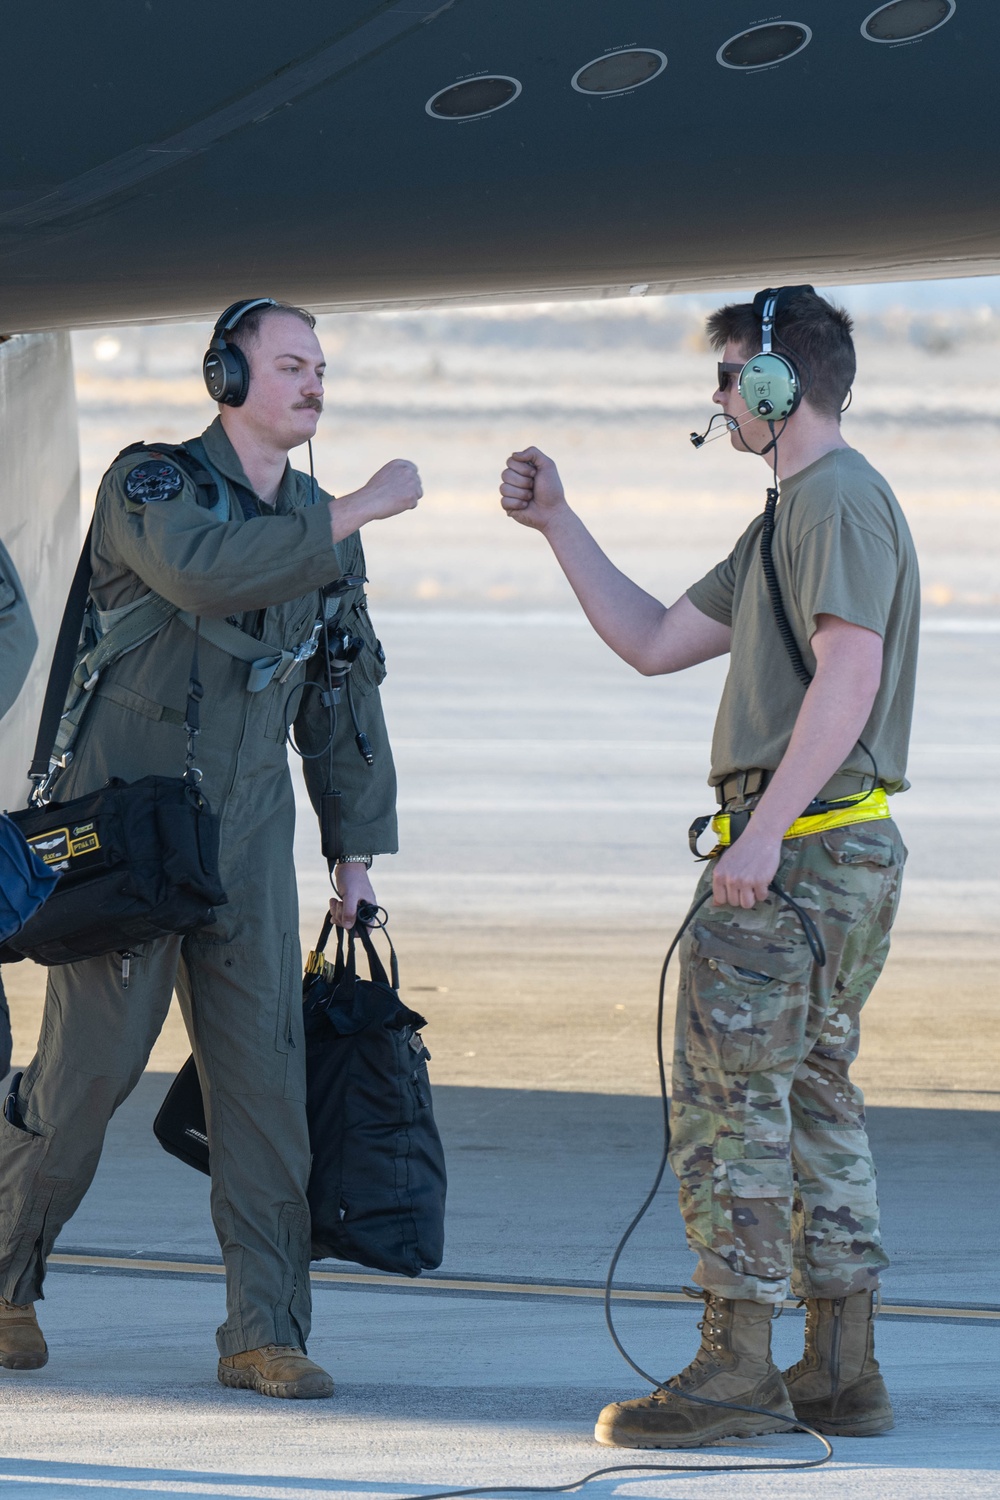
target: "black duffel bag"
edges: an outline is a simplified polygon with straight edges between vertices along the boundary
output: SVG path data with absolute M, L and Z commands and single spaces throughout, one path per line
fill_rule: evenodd
M 345 958 L 343 929 L 337 928 L 338 957 L 332 966 L 322 956 L 332 925 L 327 915 L 315 953 L 310 955 L 304 986 L 309 1127 L 313 1159 L 308 1194 L 312 1220 L 312 1255 L 317 1259 L 330 1256 L 412 1276 L 439 1266 L 443 1257 L 446 1174 L 443 1150 L 433 1114 L 427 1063 L 430 1056 L 419 1034 L 425 1019 L 401 1003 L 396 956 L 391 944 L 391 984 L 375 949 L 370 929 L 360 921 L 347 933 Z M 355 973 L 357 944 L 364 946 L 371 978 L 364 980 Z
M 48 790 L 59 768 L 51 758 L 76 661 L 91 577 L 89 530 L 66 604 L 47 685 L 29 777 L 36 784 L 30 806 L 8 815 L 33 850 L 60 879 L 44 904 L 0 949 L 0 963 L 29 957 L 46 966 L 68 963 L 118 951 L 127 957 L 136 946 L 167 935 L 185 933 L 215 921 L 215 908 L 227 901 L 218 873 L 219 824 L 198 786 L 201 776 L 194 764 L 194 739 L 198 732 L 202 691 L 198 668 L 198 635 L 195 631 L 185 722 L 188 735 L 187 769 L 182 777 L 149 776 L 131 784 L 113 778 L 102 788 L 61 804 L 48 798 Z M 129 972 L 123 958 L 123 981 Z
M 309 955 L 303 987 L 307 1053 L 307 1112 L 313 1160 L 308 1192 L 312 1221 L 312 1259 L 336 1258 L 411 1277 L 438 1266 L 443 1258 L 446 1174 L 443 1150 L 433 1115 L 427 1064 L 429 1055 L 419 1034 L 425 1020 L 399 1000 L 397 961 L 390 941 L 392 983 L 376 953 L 369 929 L 359 922 L 345 940 L 339 928 L 336 963 L 325 961 L 324 951 L 332 926 L 327 917 L 316 950 Z M 209 1172 L 209 1154 L 203 1100 L 193 1060 L 189 1059 L 170 1087 L 153 1127 L 163 1149 L 200 1170 Z M 357 942 L 365 948 L 371 977 L 365 981 L 356 972 Z
M 60 877 L 54 891 L 0 951 L 0 961 L 28 957 L 45 966 L 68 963 L 114 951 L 127 952 L 144 943 L 171 934 L 188 932 L 214 919 L 214 908 L 227 900 L 218 877 L 218 821 L 197 789 L 179 778 L 148 776 L 134 783 L 112 780 L 98 791 L 63 803 L 53 802 L 9 815 L 29 844 Z

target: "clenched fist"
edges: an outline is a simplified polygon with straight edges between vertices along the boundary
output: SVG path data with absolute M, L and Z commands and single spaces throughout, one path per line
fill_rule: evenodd
M 364 497 L 370 507 L 371 519 L 384 519 L 415 507 L 423 493 L 417 467 L 410 460 L 394 459 L 383 465 L 357 493 L 358 497 Z
M 511 455 L 503 472 L 500 486 L 501 504 L 509 516 L 523 525 L 544 531 L 556 515 L 565 508 L 566 502 L 562 483 L 554 462 L 537 448 L 530 447 Z
M 409 460 L 395 459 L 381 467 L 365 485 L 355 492 L 331 501 L 329 507 L 333 539 L 336 544 L 370 521 L 388 518 L 414 508 L 423 494 L 417 467 Z

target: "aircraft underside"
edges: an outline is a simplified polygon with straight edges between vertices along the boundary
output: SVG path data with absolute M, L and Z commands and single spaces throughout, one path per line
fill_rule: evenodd
M 240 294 L 264 290 L 323 309 L 441 301 L 686 290 L 765 280 L 836 282 L 992 273 L 1000 268 L 1000 162 L 993 90 L 1000 15 L 987 0 L 801 0 L 779 16 L 758 17 L 743 0 L 620 0 L 541 5 L 525 0 L 341 0 L 335 7 L 277 8 L 266 0 L 106 1 L 86 8 L 36 5 L 7 18 L 0 120 L 6 148 L 0 174 L 0 329 L 4 332 L 206 315 Z

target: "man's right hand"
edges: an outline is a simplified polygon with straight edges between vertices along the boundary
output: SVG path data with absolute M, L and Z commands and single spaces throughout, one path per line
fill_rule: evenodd
M 417 467 L 410 460 L 395 459 L 382 466 L 353 498 L 365 498 L 371 508 L 371 519 L 384 519 L 416 507 L 423 493 Z
M 334 541 L 338 542 L 372 520 L 385 519 L 416 507 L 423 493 L 417 466 L 408 460 L 395 459 L 382 466 L 360 490 L 329 502 Z
M 510 517 L 521 524 L 544 532 L 557 515 L 568 509 L 561 479 L 553 461 L 534 446 L 511 455 L 501 477 L 500 493 L 502 506 Z

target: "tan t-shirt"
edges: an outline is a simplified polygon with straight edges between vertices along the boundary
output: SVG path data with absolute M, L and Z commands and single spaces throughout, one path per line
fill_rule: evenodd
M 880 782 L 891 792 L 906 788 L 906 760 L 913 707 L 919 624 L 919 576 L 915 550 L 906 520 L 887 483 L 857 451 L 847 448 L 833 450 L 781 484 L 773 546 L 775 566 L 788 618 L 808 671 L 815 672 L 816 660 L 809 644 L 820 614 L 830 614 L 878 633 L 885 643 L 881 686 L 861 737 L 876 759 Z M 775 623 L 760 558 L 761 517 L 755 518 L 728 558 L 688 590 L 688 597 L 700 612 L 732 628 L 731 661 L 714 731 L 710 784 L 715 785 L 737 770 L 776 768 L 785 752 L 805 691 L 794 672 Z M 828 790 L 842 796 L 853 781 L 872 777 L 871 761 L 856 745 Z

